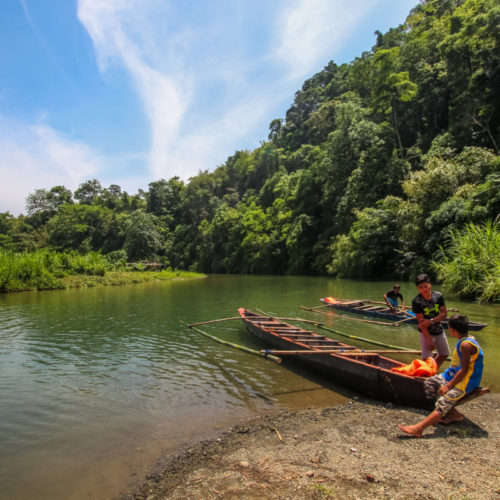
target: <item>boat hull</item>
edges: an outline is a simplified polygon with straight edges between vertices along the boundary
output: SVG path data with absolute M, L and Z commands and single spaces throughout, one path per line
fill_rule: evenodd
M 286 359 L 291 358 L 312 369 L 351 389 L 361 392 L 372 397 L 419 408 L 433 408 L 433 401 L 426 398 L 423 385 L 424 378 L 410 376 L 391 371 L 392 367 L 404 365 L 404 363 L 378 355 L 370 354 L 346 354 L 355 347 L 343 344 L 338 341 L 287 325 L 295 331 L 307 332 L 297 340 L 297 334 L 289 335 L 283 327 L 275 328 L 270 324 L 263 328 L 255 318 L 249 317 L 248 313 L 255 314 L 243 309 L 239 309 L 240 314 L 248 331 L 257 338 L 279 350 L 297 350 L 316 349 L 310 345 L 320 342 L 322 349 L 345 349 L 343 353 L 307 354 L 286 355 Z

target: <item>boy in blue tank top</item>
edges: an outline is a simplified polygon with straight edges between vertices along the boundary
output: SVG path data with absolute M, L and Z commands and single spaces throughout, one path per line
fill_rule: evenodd
M 419 423 L 409 426 L 397 425 L 403 432 L 420 438 L 424 429 L 439 422 L 446 424 L 463 420 L 464 416 L 454 408 L 461 398 L 475 389 L 480 385 L 483 369 L 483 352 L 476 339 L 468 334 L 468 317 L 457 314 L 451 317 L 448 322 L 450 335 L 458 339 L 449 368 L 443 373 L 429 378 L 423 383 L 426 394 L 429 399 L 437 397 L 435 410 Z

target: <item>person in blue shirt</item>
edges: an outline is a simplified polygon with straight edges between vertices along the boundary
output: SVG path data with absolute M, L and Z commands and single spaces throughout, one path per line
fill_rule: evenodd
M 443 373 L 428 378 L 424 383 L 424 388 L 428 399 L 437 398 L 434 411 L 418 424 L 407 426 L 398 424 L 399 429 L 405 433 L 417 437 L 422 437 L 423 430 L 430 426 L 439 422 L 446 424 L 463 420 L 465 416 L 454 408 L 459 400 L 479 386 L 481 381 L 483 370 L 483 351 L 475 338 L 468 335 L 469 322 L 467 317 L 459 314 L 449 317 L 449 334 L 458 339 L 449 368 Z

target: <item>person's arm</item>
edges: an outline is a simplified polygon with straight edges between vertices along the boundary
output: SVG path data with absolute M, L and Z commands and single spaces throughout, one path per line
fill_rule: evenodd
M 387 293 L 384 293 L 384 297 L 385 301 L 388 306 L 388 307 L 392 307 L 392 305 L 389 301 L 387 297 Z
M 445 305 L 442 305 L 439 310 L 439 314 L 434 317 L 435 318 L 428 319 L 424 319 L 423 314 L 420 315 L 422 319 L 422 323 L 419 319 L 418 321 L 419 314 L 416 315 L 417 317 L 418 324 L 421 330 L 425 329 L 428 334 L 427 329 L 427 328 L 433 324 L 437 324 L 443 320 L 447 317 L 447 310 Z
M 461 381 L 467 374 L 471 356 L 476 352 L 477 348 L 472 343 L 467 342 L 461 344 L 460 349 L 462 355 L 460 363 L 460 368 L 451 381 L 450 381 L 439 388 L 438 393 L 441 396 L 445 394 Z
M 445 305 L 442 305 L 439 310 L 440 311 L 439 314 L 430 320 L 429 319 L 429 324 L 434 324 L 444 320 L 447 316 L 447 310 Z
M 415 313 L 418 324 L 418 326 L 420 330 L 423 334 L 427 342 L 429 347 L 433 347 L 433 345 L 432 340 L 427 328 L 431 324 L 430 321 L 425 319 L 423 313 Z
M 444 320 L 447 316 L 447 311 L 444 299 L 441 293 L 439 296 L 438 302 L 439 306 L 439 314 L 433 318 L 433 323 L 437 323 Z
M 405 309 L 404 299 L 402 295 L 400 295 L 401 299 L 401 303 L 402 301 L 401 306 L 402 310 L 406 310 Z

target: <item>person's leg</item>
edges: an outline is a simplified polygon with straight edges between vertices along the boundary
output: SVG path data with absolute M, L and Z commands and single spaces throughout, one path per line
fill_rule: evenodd
M 437 409 L 439 405 L 439 409 L 443 415 L 443 419 L 439 422 L 447 425 L 453 422 L 457 422 L 461 421 L 465 418 L 463 414 L 457 411 L 455 407 L 459 401 L 465 394 L 463 390 L 453 387 L 450 391 L 440 398 L 436 404 Z
M 427 359 L 427 358 L 432 356 L 432 349 L 428 344 L 428 340 L 426 336 L 419 330 L 420 342 L 422 354 L 422 359 Z
M 389 297 L 387 297 L 387 299 L 390 305 L 389 304 L 389 308 L 391 311 L 395 311 L 397 309 L 398 305 L 398 301 L 397 299 L 393 299 Z
M 459 422 L 464 420 L 465 416 L 454 408 L 453 409 L 449 411 L 447 415 L 438 422 L 447 425 L 454 422 Z
M 415 425 L 407 426 L 402 425 L 398 424 L 399 429 L 405 433 L 417 437 L 422 437 L 422 433 L 424 429 L 430 426 L 439 422 L 442 418 L 442 414 L 438 410 L 434 410 L 423 420 Z
M 432 412 L 422 421 L 414 425 L 407 426 L 400 424 L 398 424 L 399 429 L 405 433 L 417 437 L 421 437 L 424 429 L 441 421 L 444 415 L 452 408 L 454 403 L 444 399 L 444 397 L 439 397 L 436 402 L 436 409 Z M 425 380 L 424 385 L 424 389 L 428 398 L 435 397 L 439 388 L 447 382 L 442 375 L 438 374 Z
M 438 354 L 435 359 L 438 367 L 446 360 L 450 353 L 448 342 L 444 332 L 439 335 L 433 337 L 434 343 Z
M 441 374 L 437 374 L 428 378 L 424 382 L 424 390 L 426 394 L 427 399 L 437 399 L 437 392 L 440 387 L 445 383 L 445 381 Z

